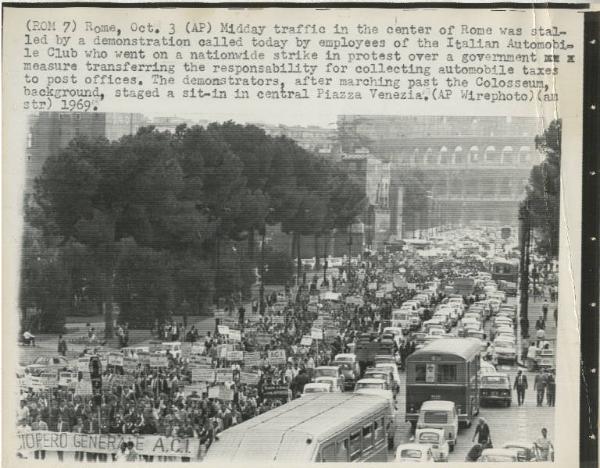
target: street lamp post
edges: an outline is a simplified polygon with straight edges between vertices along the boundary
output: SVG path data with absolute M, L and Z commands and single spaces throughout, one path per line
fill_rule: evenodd
M 528 331 L 529 327 L 528 312 L 529 286 L 530 247 L 531 237 L 531 223 L 529 210 L 527 206 L 523 206 L 520 210 L 519 216 L 520 226 L 520 298 L 521 334 L 522 338 L 527 338 L 529 335 Z

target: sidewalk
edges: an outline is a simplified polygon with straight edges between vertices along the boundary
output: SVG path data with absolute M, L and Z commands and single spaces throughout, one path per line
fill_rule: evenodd
M 533 298 L 529 298 L 528 304 L 529 338 L 526 339 L 528 343 L 536 340 L 535 331 L 536 333 L 535 324 L 538 319 L 544 315 L 542 309 L 544 301 L 538 298 L 534 303 Z M 554 309 L 556 306 L 556 302 L 548 302 L 548 312 L 545 325 L 545 340 L 550 342 L 551 349 L 554 351 L 554 355 L 557 356 L 556 343 L 557 330 L 554 315 Z M 523 339 L 521 336 L 520 322 L 521 312 L 520 307 L 518 307 L 518 315 L 517 319 L 518 327 L 517 349 L 521 352 L 523 344 Z M 525 367 L 525 364 L 519 361 L 520 366 Z M 517 295 L 517 301 L 519 301 L 519 297 Z M 519 358 L 521 357 L 519 353 Z

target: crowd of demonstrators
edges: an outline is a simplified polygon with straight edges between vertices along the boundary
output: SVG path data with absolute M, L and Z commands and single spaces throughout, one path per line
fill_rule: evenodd
M 69 431 L 91 433 L 138 434 L 196 438 L 200 441 L 201 457 L 217 439 L 220 432 L 302 395 L 305 385 L 313 378 L 315 367 L 330 364 L 337 354 L 351 351 L 362 333 L 381 332 L 391 318 L 392 310 L 411 298 L 429 282 L 436 281 L 440 291 L 457 275 L 473 274 L 485 268 L 480 262 L 465 260 L 451 264 L 421 261 L 417 255 L 390 254 L 369 257 L 355 266 L 344 266 L 321 282 L 322 274 L 307 275 L 295 296 L 287 285 L 284 293 L 266 295 L 263 308 L 256 300 L 252 305 L 252 315 L 229 305 L 225 315 L 240 331 L 239 339 L 221 332 L 218 321 L 214 331 L 201 336 L 194 326 L 188 328 L 173 319 L 154 326 L 153 333 L 160 342 L 202 343 L 193 353 L 207 358 L 213 369 L 231 369 L 232 380 L 221 384 L 228 388 L 227 396 L 216 397 L 207 388 L 192 390 L 192 356 L 166 351 L 167 367 L 154 367 L 138 362 L 136 369 L 110 366 L 103 369 L 104 394 L 99 408 L 94 407 L 92 396 L 76 396 L 72 389 L 54 388 L 41 392 L 23 390 L 18 415 L 21 430 L 35 430 L 45 424 L 50 431 Z M 310 336 L 314 322 L 326 314 L 336 332 L 308 345 L 301 345 L 303 337 Z M 416 348 L 416 342 L 409 334 L 396 344 L 395 353 L 402 367 L 406 359 Z M 223 349 L 259 354 L 258 364 L 251 367 L 240 362 L 229 361 Z M 112 458 L 131 460 L 139 458 L 132 447 L 123 446 Z M 120 348 L 129 346 L 129 333 L 127 323 L 117 327 Z M 394 272 L 402 272 L 404 286 L 390 288 L 381 295 L 379 286 L 393 284 Z M 325 290 L 341 294 L 341 301 L 318 300 L 318 292 Z M 445 294 L 439 292 L 425 312 L 425 319 L 429 318 Z M 284 362 L 269 361 L 269 351 L 285 350 Z M 242 382 L 242 372 L 255 374 L 257 383 Z M 273 386 L 286 389 L 285 393 L 274 396 L 266 391 Z M 88 460 L 103 460 L 102 454 L 85 453 Z M 90 343 L 96 331 L 88 325 Z M 127 381 L 113 378 L 124 374 L 129 376 Z M 471 303 L 475 300 L 474 296 L 464 298 Z M 352 296 L 358 301 L 345 301 Z

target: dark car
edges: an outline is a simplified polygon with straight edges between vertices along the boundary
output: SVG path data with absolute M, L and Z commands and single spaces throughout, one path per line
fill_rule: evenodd
M 511 405 L 512 401 L 511 382 L 507 374 L 501 373 L 492 373 L 494 374 L 483 375 L 481 378 L 480 393 L 480 401 L 482 404 L 486 403 L 497 402 L 507 407 Z
M 339 367 L 344 377 L 344 390 L 354 390 L 355 384 L 359 377 L 356 373 L 355 368 L 352 363 L 349 362 L 333 361 L 331 365 Z

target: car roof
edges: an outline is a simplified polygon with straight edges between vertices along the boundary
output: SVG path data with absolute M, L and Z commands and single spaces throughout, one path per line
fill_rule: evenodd
M 402 444 L 397 447 L 396 452 L 397 453 L 403 450 L 421 450 L 421 451 L 425 450 L 429 448 L 428 444 L 408 443 L 406 444 Z
M 423 402 L 420 410 L 451 410 L 455 408 L 455 403 L 450 401 L 440 400 L 430 400 Z
M 384 383 L 386 382 L 382 379 L 376 378 L 362 378 L 364 379 L 360 379 L 357 383 Z
M 424 427 L 422 428 L 416 429 L 415 436 L 421 433 L 426 432 L 434 432 L 440 434 L 444 434 L 445 430 L 444 429 L 429 427 Z
M 356 358 L 356 355 L 353 353 L 342 353 L 335 355 L 335 356 L 334 360 L 340 358 Z
M 324 383 L 318 382 L 312 382 L 305 384 L 304 388 L 325 388 L 329 389 L 329 385 Z
M 316 370 L 320 369 L 331 370 L 337 370 L 340 368 L 337 366 L 319 366 L 314 369 Z

